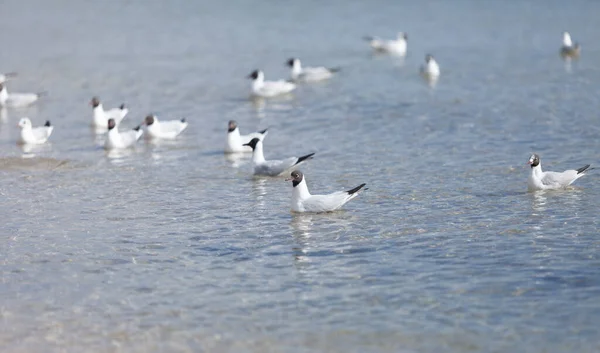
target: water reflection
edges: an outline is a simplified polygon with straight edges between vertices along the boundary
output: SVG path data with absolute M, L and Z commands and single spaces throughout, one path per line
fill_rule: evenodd
M 46 152 L 51 151 L 52 147 L 51 143 L 47 143 L 43 144 L 18 144 L 19 148 L 21 149 L 24 154 L 23 157 L 25 158 L 29 158 L 35 156 L 36 153 Z
M 1 106 L 0 113 L 0 122 L 5 123 L 8 121 L 8 113 L 6 108 L 2 107 Z
M 233 168 L 239 168 L 244 165 L 249 163 L 251 161 L 252 153 L 225 153 L 224 156 L 225 156 L 225 160 L 229 162 Z
M 546 211 L 546 207 L 547 199 L 545 195 L 545 191 L 537 191 L 533 193 L 531 193 L 533 202 L 532 205 L 532 211 L 533 209 L 532 215 L 534 216 L 538 216 L 542 214 L 542 213 Z
M 252 195 L 256 202 L 255 205 L 259 208 L 264 209 L 266 205 L 266 198 L 267 192 L 266 185 L 268 181 L 266 178 L 253 178 L 252 191 Z

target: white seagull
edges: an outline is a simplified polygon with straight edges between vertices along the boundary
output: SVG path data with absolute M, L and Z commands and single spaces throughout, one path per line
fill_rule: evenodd
M 51 134 L 52 134 L 53 128 L 51 125 L 50 121 L 46 121 L 44 126 L 36 127 L 32 127 L 32 124 L 29 118 L 24 117 L 19 120 L 18 126 L 21 128 L 20 136 L 18 142 L 20 144 L 42 144 L 46 142 Z
M 286 181 L 293 181 L 292 203 L 291 208 L 293 212 L 330 212 L 338 209 L 358 195 L 358 192 L 367 184 L 363 183 L 356 187 L 346 191 L 340 191 L 324 195 L 311 195 L 309 191 L 304 177 L 302 172 L 296 170 L 291 173 L 291 178 L 286 179 Z
M 32 104 L 36 102 L 41 96 L 45 94 L 44 92 L 38 93 L 8 93 L 6 86 L 2 83 L 0 83 L 0 106 L 11 107 L 24 107 Z
M 0 83 L 3 83 L 14 77 L 16 77 L 18 74 L 15 72 L 10 72 L 8 73 L 0 74 Z
M 388 40 L 384 40 L 377 37 L 368 36 L 364 38 L 376 52 L 387 53 L 393 54 L 401 56 L 405 56 L 407 51 L 407 41 L 408 37 L 405 32 L 399 32 L 396 39 Z
M 253 152 L 253 150 L 250 146 L 246 145 L 254 138 L 264 139 L 268 132 L 267 129 L 245 135 L 241 135 L 237 122 L 231 119 L 228 124 L 228 129 L 227 140 L 225 148 L 225 153 Z
M 255 70 L 247 77 L 252 79 L 252 93 L 254 96 L 266 98 L 272 97 L 288 93 L 294 90 L 297 87 L 294 83 L 283 80 L 273 81 L 265 81 L 264 77 L 264 73 L 260 70 Z
M 145 119 L 143 123 L 146 127 L 146 137 L 153 139 L 174 139 L 186 129 L 188 125 L 185 118 L 179 120 L 159 121 L 155 115 L 148 115 Z
M 143 131 L 139 125 L 133 129 L 123 132 L 119 132 L 115 120 L 112 118 L 110 118 L 107 123 L 108 131 L 106 138 L 104 147 L 106 150 L 117 149 L 123 149 L 128 148 L 134 146 L 139 139 L 142 135 Z
M 295 81 L 304 82 L 314 82 L 328 79 L 332 77 L 334 73 L 335 73 L 341 70 L 338 68 L 314 67 L 302 67 L 300 60 L 296 58 L 290 58 L 286 63 L 287 66 L 291 67 L 291 79 Z
M 105 129 L 107 128 L 109 119 L 114 119 L 117 126 L 124 118 L 128 112 L 128 108 L 126 108 L 124 103 L 119 106 L 118 108 L 114 108 L 109 110 L 104 110 L 103 106 L 98 97 L 93 97 L 90 102 L 90 104 L 93 108 L 93 118 L 92 125 L 98 128 Z
M 527 164 L 531 165 L 531 173 L 528 179 L 528 191 L 546 190 L 553 189 L 559 189 L 564 188 L 572 184 L 576 180 L 581 177 L 584 176 L 587 171 L 591 170 L 589 164 L 582 167 L 576 170 L 567 170 L 563 172 L 543 172 L 542 170 L 540 158 L 537 154 L 532 154 Z
M 434 80 L 435 80 L 439 77 L 440 73 L 440 69 L 438 64 L 431 54 L 427 54 L 425 58 L 425 62 L 420 68 L 420 72 L 423 77 L 427 79 Z
M 307 160 L 312 159 L 312 157 L 315 153 L 308 154 L 300 157 L 291 157 L 281 160 L 265 160 L 263 153 L 263 146 L 262 141 L 258 138 L 253 138 L 249 143 L 244 145 L 250 146 L 253 150 L 253 155 L 252 160 L 254 168 L 254 175 L 274 176 L 278 176 L 284 173 L 293 167 L 294 167 Z
M 565 57 L 566 58 L 575 58 L 579 56 L 580 54 L 580 45 L 577 43 L 573 43 L 569 32 L 564 31 L 566 32 L 563 32 L 563 44 L 560 51 L 561 56 Z

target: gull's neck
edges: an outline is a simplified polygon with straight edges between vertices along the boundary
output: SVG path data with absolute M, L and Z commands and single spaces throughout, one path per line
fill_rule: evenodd
M 571 37 L 569 33 L 565 32 L 563 36 L 563 45 L 566 47 L 571 47 L 573 45 L 572 42 Z
M 264 74 L 261 72 L 259 72 L 257 78 L 253 80 L 252 85 L 253 89 L 256 90 L 257 90 L 263 87 L 264 85 Z
M 300 60 L 295 60 L 293 61 L 292 72 L 292 76 L 296 77 L 300 75 L 302 73 L 302 69 L 301 65 Z
M 1 103 L 5 103 L 8 98 L 8 93 L 6 87 L 7 86 L 3 86 L 1 91 L 0 92 L 0 101 Z
M 294 201 L 307 199 L 311 196 L 306 183 L 306 179 L 303 177 L 302 181 L 297 185 L 293 188 L 292 200 Z
M 262 141 L 259 140 L 254 149 L 252 159 L 254 164 L 260 164 L 265 162 L 264 154 L 263 153 L 263 146 Z
M 531 168 L 532 170 L 532 176 L 534 176 L 538 178 L 542 176 L 540 175 L 543 173 L 541 165 L 541 161 L 537 166 Z
M 103 114 L 104 112 L 103 106 L 101 102 L 100 104 L 93 108 L 95 114 L 96 113 Z

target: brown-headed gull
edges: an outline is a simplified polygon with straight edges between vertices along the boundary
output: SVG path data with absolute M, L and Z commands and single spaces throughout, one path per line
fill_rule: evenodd
M 253 95 L 257 97 L 268 98 L 280 95 L 286 94 L 294 90 L 297 87 L 294 83 L 283 80 L 273 81 L 265 81 L 264 73 L 260 70 L 255 70 L 247 77 L 252 79 L 252 85 L 251 90 Z
M 393 54 L 400 56 L 405 56 L 407 51 L 407 41 L 408 37 L 405 32 L 399 32 L 396 39 L 386 40 L 381 39 L 377 37 L 367 36 L 363 38 L 368 41 L 371 48 L 375 50 L 376 52 Z
M 158 119 L 155 115 L 148 115 L 145 119 L 143 123 L 145 126 L 146 133 L 146 137 L 150 139 L 174 139 L 184 131 L 188 126 L 185 118 L 180 119 L 178 120 L 160 121 Z
M 9 107 L 15 107 L 13 108 L 24 107 L 30 105 L 36 102 L 41 96 L 45 94 L 44 92 L 38 93 L 8 93 L 5 83 L 0 83 L 0 106 Z
M 302 67 L 300 60 L 297 58 L 290 58 L 286 63 L 287 66 L 291 67 L 291 79 L 295 81 L 302 82 L 315 82 L 324 80 L 328 79 L 332 77 L 334 73 L 335 73 L 341 70 L 338 68 L 314 67 Z
M 564 188 L 572 184 L 576 180 L 584 175 L 589 169 L 590 165 L 589 164 L 575 170 L 567 170 L 563 172 L 542 172 L 541 161 L 539 155 L 533 153 L 527 163 L 531 166 L 531 173 L 528 179 L 528 191 L 546 190 L 553 189 L 559 189 Z
M 108 131 L 105 142 L 104 147 L 106 150 L 119 149 L 125 149 L 131 147 L 133 147 L 142 135 L 143 131 L 139 125 L 133 129 L 122 132 L 119 132 L 114 118 L 109 118 L 107 125 Z
M 273 176 L 278 176 L 283 174 L 294 167 L 305 161 L 310 160 L 315 153 L 308 154 L 300 157 L 291 157 L 281 160 L 265 160 L 263 153 L 263 146 L 262 141 L 258 138 L 253 138 L 247 145 L 253 149 L 253 154 L 252 159 L 254 170 L 254 175 Z
M 128 108 L 126 108 L 124 103 L 117 108 L 110 109 L 108 110 L 104 110 L 103 105 L 98 97 L 93 97 L 90 102 L 90 104 L 93 108 L 93 118 L 92 125 L 97 128 L 103 129 L 107 128 L 109 119 L 114 119 L 117 126 L 124 118 L 128 112 Z
M 268 129 L 252 133 L 245 135 L 240 135 L 240 130 L 236 121 L 230 120 L 228 123 L 228 130 L 227 139 L 225 147 L 225 153 L 230 153 L 251 152 L 253 151 L 251 147 L 247 144 L 254 138 L 264 139 L 268 132 Z
M 295 212 L 331 212 L 339 209 L 345 204 L 357 196 L 359 191 L 366 185 L 365 183 L 361 184 L 356 187 L 346 191 L 340 191 L 324 195 L 310 195 L 304 175 L 301 171 L 296 170 L 291 173 L 291 178 L 286 179 L 286 181 L 292 181 L 293 188 L 291 209 Z

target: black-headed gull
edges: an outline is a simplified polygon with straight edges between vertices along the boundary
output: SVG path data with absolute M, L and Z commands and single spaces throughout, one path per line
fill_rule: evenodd
M 286 63 L 287 66 L 291 67 L 291 79 L 295 81 L 304 82 L 314 82 L 328 79 L 332 77 L 334 73 L 335 73 L 341 70 L 338 68 L 314 67 L 302 67 L 300 60 L 297 58 L 290 58 Z
M 440 69 L 438 64 L 431 54 L 427 54 L 425 57 L 425 62 L 420 68 L 420 74 L 425 78 L 431 80 L 435 80 L 439 77 L 440 73 Z
M 104 110 L 103 105 L 100 101 L 98 97 L 93 97 L 90 102 L 90 104 L 93 108 L 93 118 L 92 125 L 98 128 L 102 129 L 106 129 L 108 125 L 108 120 L 112 118 L 117 125 L 124 119 L 128 112 L 128 108 L 126 108 L 124 103 L 117 108 L 110 109 L 108 110 Z
M 240 130 L 236 121 L 230 120 L 228 124 L 228 129 L 227 140 L 225 148 L 225 153 L 253 152 L 253 150 L 250 146 L 246 145 L 254 138 L 264 139 L 268 132 L 268 129 L 252 133 L 245 135 L 240 135 Z
M 24 107 L 32 104 L 36 102 L 44 93 L 8 93 L 5 83 L 0 83 L 0 106 L 11 107 Z
M 399 32 L 396 39 L 388 40 L 384 40 L 377 37 L 368 36 L 364 38 L 376 52 L 388 53 L 400 56 L 405 56 L 407 51 L 407 41 L 408 37 L 405 32 Z
M 327 212 L 334 211 L 338 209 L 358 195 L 358 192 L 367 184 L 363 183 L 356 187 L 346 191 L 340 191 L 324 195 L 311 195 L 308 189 L 306 181 L 302 172 L 297 170 L 291 172 L 291 178 L 286 179 L 286 181 L 292 181 L 293 187 L 291 209 L 295 212 Z
M 46 142 L 51 134 L 52 134 L 53 128 L 51 125 L 50 121 L 46 121 L 44 126 L 36 127 L 32 127 L 32 124 L 29 118 L 24 117 L 19 120 L 18 126 L 21 128 L 20 135 L 18 142 L 20 144 L 42 144 Z
M 566 58 L 575 58 L 579 57 L 580 53 L 580 45 L 577 43 L 573 43 L 569 32 L 564 31 L 566 32 L 563 32 L 563 43 L 560 52 L 561 56 L 565 57 Z
M 272 97 L 288 93 L 294 90 L 297 87 L 294 83 L 283 80 L 273 81 L 265 81 L 264 74 L 261 70 L 255 70 L 247 77 L 252 79 L 252 85 L 251 89 L 254 96 L 266 98 Z
M 253 138 L 249 143 L 244 145 L 250 146 L 253 150 L 253 155 L 252 160 L 254 168 L 254 175 L 275 176 L 279 176 L 294 167 L 307 160 L 312 159 L 312 157 L 315 153 L 308 154 L 300 157 L 291 157 L 281 160 L 265 160 L 263 152 L 263 146 L 262 141 L 258 138 Z
M 10 72 L 8 73 L 0 74 L 0 83 L 3 83 L 14 77 L 16 77 L 18 74 L 15 72 Z
M 146 128 L 146 137 L 153 139 L 174 139 L 180 134 L 187 128 L 188 124 L 184 118 L 178 120 L 160 121 L 158 119 L 155 115 L 148 115 L 145 119 L 143 123 Z
M 108 131 L 105 142 L 104 148 L 108 150 L 115 149 L 123 149 L 133 147 L 142 135 L 143 131 L 139 125 L 133 129 L 127 131 L 121 132 L 118 131 L 117 125 L 114 119 L 110 118 L 107 123 Z
M 586 165 L 576 170 L 567 170 L 563 172 L 542 172 L 541 161 L 539 155 L 533 153 L 527 163 L 531 166 L 531 173 L 528 179 L 528 191 L 546 190 L 553 189 L 559 189 L 564 188 L 572 184 L 576 180 L 584 175 L 589 170 L 590 164 Z

